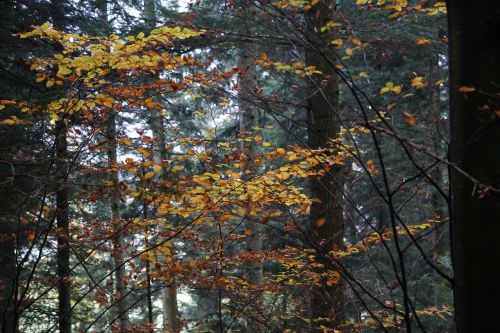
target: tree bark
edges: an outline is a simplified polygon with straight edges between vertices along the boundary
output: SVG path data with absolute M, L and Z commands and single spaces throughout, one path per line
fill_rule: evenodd
M 56 140 L 56 167 L 59 179 L 58 186 L 56 193 L 56 213 L 57 227 L 56 231 L 57 239 L 57 269 L 59 281 L 58 288 L 58 295 L 59 305 L 58 312 L 60 333 L 71 333 L 72 312 L 71 307 L 71 292 L 70 269 L 70 255 L 68 201 L 68 183 L 67 185 L 68 172 L 67 126 L 64 118 L 56 123 L 58 130 Z
M 112 221 L 112 225 L 114 229 L 113 248 L 113 254 L 112 252 L 115 280 L 115 293 L 118 298 L 116 305 L 116 310 L 119 317 L 119 333 L 125 333 L 130 327 L 130 323 L 128 313 L 128 303 L 126 299 L 126 285 L 125 280 L 126 270 L 123 264 L 124 260 L 124 234 L 121 230 L 121 208 L 121 194 L 119 180 L 119 173 L 117 147 L 116 116 L 112 114 L 112 110 L 109 110 L 109 118 L 106 124 L 108 170 L 109 178 L 112 188 L 110 199 L 110 205 Z M 109 28 L 107 2 L 107 0 L 98 0 L 96 4 L 103 33 L 107 33 Z
M 322 80 L 318 76 L 312 77 L 309 89 L 307 117 L 308 127 L 308 145 L 310 149 L 326 148 L 330 146 L 329 140 L 336 139 L 340 130 L 339 109 L 339 87 L 336 75 L 332 74 L 334 70 L 327 59 L 331 61 L 335 59 L 334 53 L 329 47 L 329 42 L 332 38 L 332 33 L 320 33 L 320 28 L 333 18 L 335 7 L 335 1 L 321 1 L 305 14 L 307 27 L 308 39 L 311 44 L 305 51 L 305 58 L 306 66 L 313 66 L 329 77 Z M 341 167 L 335 166 L 321 178 L 311 179 L 310 184 L 311 197 L 319 199 L 319 203 L 313 203 L 310 210 L 310 220 L 311 240 L 321 247 L 321 251 L 325 253 L 332 250 L 341 248 L 343 243 L 343 219 L 342 202 L 343 180 Z M 311 301 L 311 315 L 313 330 L 317 331 L 320 325 L 334 328 L 344 321 L 345 290 L 340 283 L 329 287 L 322 278 L 321 285 L 312 290 Z M 328 320 L 314 320 L 319 318 L 328 318 Z M 326 264 L 319 259 L 321 263 Z
M 68 185 L 67 181 L 69 173 L 69 163 L 67 136 L 68 127 L 65 115 L 62 115 L 60 120 L 56 121 L 55 156 L 55 162 L 58 179 L 56 194 L 56 217 L 57 227 L 56 231 L 57 245 L 57 271 L 59 280 L 58 287 L 58 313 L 59 329 L 60 333 L 70 333 L 72 320 L 71 297 L 70 264 L 70 245 L 69 224 Z M 52 0 L 51 5 L 53 23 L 55 27 L 60 29 L 64 27 L 65 18 L 63 5 L 65 0 Z
M 161 291 L 163 311 L 162 310 L 164 330 L 168 332 L 178 332 L 180 329 L 180 324 L 178 318 L 177 292 L 176 285 L 175 276 L 172 276 L 167 283 L 168 285 Z M 156 165 L 161 165 L 168 157 L 168 151 L 165 143 L 166 141 L 162 116 L 159 110 L 153 110 L 152 115 L 149 121 L 153 136 L 153 160 Z M 155 28 L 156 22 L 156 16 L 154 0 L 144 0 L 144 17 L 146 24 L 149 29 Z M 168 179 L 167 174 L 162 170 L 160 177 L 162 191 L 167 191 L 165 185 Z M 161 100 L 156 98 L 156 102 L 161 103 Z
M 17 316 L 15 312 L 15 304 L 16 300 L 14 296 L 14 288 L 16 281 L 16 268 L 15 245 L 14 231 L 12 227 L 14 223 L 14 217 L 9 216 L 11 218 L 2 218 L 0 221 L 0 262 L 2 265 L 2 269 L 0 269 L 0 331 L 3 333 L 17 333 Z M 9 215 L 6 211 L 4 217 Z
M 253 107 L 249 100 L 251 95 L 252 81 L 250 77 L 251 73 L 252 53 L 247 43 L 244 42 L 239 44 L 239 66 L 244 69 L 244 73 L 238 74 L 238 83 L 239 89 L 238 93 L 239 113 L 239 130 L 246 135 L 250 135 L 255 132 L 255 128 L 259 128 L 259 110 Z M 262 227 L 256 219 L 251 214 L 250 201 L 248 204 L 244 225 L 245 229 L 249 230 L 249 234 L 245 239 L 245 250 L 249 252 L 258 253 L 262 252 L 263 248 L 263 242 Z M 259 289 L 264 279 L 263 264 L 260 260 L 259 262 L 250 262 L 246 264 L 245 269 L 246 277 L 249 282 Z M 256 166 L 251 164 L 255 161 L 258 151 L 254 143 L 242 141 L 241 148 L 241 152 L 248 156 L 244 170 L 252 170 L 256 174 Z M 252 306 L 254 308 L 255 316 L 260 318 L 264 315 L 263 298 L 262 293 L 254 298 Z M 254 322 L 251 329 L 255 332 L 259 332 L 263 331 L 263 327 L 258 322 Z M 244 175 L 243 178 L 249 178 Z
M 450 156 L 452 164 L 478 180 L 481 184 L 476 183 L 452 166 L 451 171 L 451 193 L 452 197 L 451 212 L 452 253 L 455 281 L 454 290 L 457 332 L 500 332 L 500 322 L 497 317 L 500 312 L 500 285 L 498 281 L 500 274 L 500 247 L 497 242 L 500 231 L 500 195 L 496 192 L 488 190 L 483 184 L 498 189 L 500 184 L 500 155 L 497 150 L 500 139 L 500 118 L 494 113 L 498 108 L 498 93 L 500 89 L 500 45 L 497 40 L 500 29 L 500 3 L 496 0 L 485 0 L 478 2 L 463 0 L 448 1 L 450 76 L 451 139 Z M 475 87 L 475 92 L 465 94 L 459 92 L 459 87 Z
M 110 202 L 112 217 L 112 224 L 114 228 L 114 237 L 112 241 L 113 245 L 113 252 L 112 254 L 114 263 L 115 283 L 115 291 L 117 299 L 116 308 L 119 318 L 119 332 L 124 333 L 129 329 L 130 325 L 128 314 L 128 303 L 126 299 L 126 289 L 125 278 L 126 272 L 124 264 L 123 266 L 124 258 L 123 252 L 124 250 L 124 243 L 123 241 L 124 235 L 120 229 L 121 209 L 120 210 L 121 193 L 119 185 L 117 151 L 116 122 L 115 117 L 111 116 L 106 125 L 106 134 L 108 141 L 108 166 L 109 178 L 112 188 Z

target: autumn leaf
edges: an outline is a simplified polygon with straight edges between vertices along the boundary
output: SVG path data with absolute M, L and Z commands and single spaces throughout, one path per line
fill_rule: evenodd
M 363 44 L 362 43 L 359 39 L 352 35 L 351 34 L 348 38 L 348 41 L 352 44 L 358 47 L 359 47 Z
M 59 66 L 58 74 L 67 75 L 72 73 L 72 70 L 68 68 L 63 66 Z
M 390 92 L 392 92 L 396 94 L 399 94 L 401 91 L 402 86 L 400 85 L 395 86 L 393 82 L 387 82 L 385 86 L 380 89 L 380 94 L 384 94 Z
M 433 43 L 431 41 L 426 39 L 422 37 L 416 39 L 416 44 L 419 45 L 424 45 Z
M 151 152 L 142 147 L 140 147 L 135 150 L 140 153 L 146 158 L 150 156 L 151 156 Z
M 406 123 L 410 126 L 415 126 L 416 124 L 416 120 L 414 116 L 407 112 L 403 112 L 403 118 Z
M 341 39 L 335 39 L 331 41 L 330 40 L 330 44 L 336 46 L 337 48 L 341 48 L 343 45 L 343 40 Z
M 154 177 L 155 173 L 153 171 L 149 171 L 151 172 L 147 172 L 144 176 L 144 179 L 148 180 L 149 179 L 153 177 Z
M 322 226 L 327 222 L 326 219 L 327 218 L 321 218 L 317 220 L 316 220 L 314 224 L 316 228 L 320 228 Z
M 476 89 L 474 87 L 462 86 L 458 88 L 458 92 L 466 94 L 469 93 L 474 92 Z
M 30 231 L 26 231 L 26 238 L 31 241 L 33 241 L 34 240 L 36 236 L 36 232 L 33 230 L 28 230 Z
M 424 81 L 423 77 L 416 77 L 411 80 L 411 86 L 417 89 L 421 89 L 425 87 L 428 84 Z
M 366 167 L 369 174 L 377 174 L 377 169 L 373 160 L 368 160 L 366 164 Z

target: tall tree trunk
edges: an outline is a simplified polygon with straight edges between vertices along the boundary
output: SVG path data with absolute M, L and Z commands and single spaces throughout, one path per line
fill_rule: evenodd
M 500 3 L 496 0 L 486 0 L 475 2 L 464 0 L 448 1 L 449 25 L 451 134 L 451 163 L 476 179 L 481 183 L 498 189 L 500 184 L 500 155 L 498 151 L 500 140 L 500 120 L 495 113 L 498 108 L 498 93 L 500 89 L 500 43 L 498 43 L 498 33 L 500 29 Z M 451 166 L 451 192 L 452 196 L 451 215 L 452 251 L 455 283 L 454 290 L 457 328 L 458 332 L 500 332 L 500 322 L 497 317 L 500 312 L 500 285 L 498 281 L 500 274 L 500 247 L 497 242 L 500 231 L 500 195 L 473 181 Z M 475 87 L 475 92 L 465 94 L 459 92 L 459 87 Z
M 113 249 L 112 255 L 114 264 L 115 286 L 115 293 L 118 298 L 116 305 L 116 309 L 119 319 L 119 333 L 125 333 L 130 327 L 130 323 L 128 313 L 128 303 L 126 299 L 126 286 L 125 281 L 126 269 L 123 264 L 124 260 L 124 234 L 121 230 L 121 194 L 119 182 L 119 172 L 117 150 L 116 115 L 112 115 L 112 110 L 109 110 L 110 115 L 106 125 L 107 148 L 108 168 L 108 173 L 112 188 L 112 192 L 110 198 L 110 203 L 112 222 L 114 228 Z M 108 0 L 98 0 L 96 4 L 100 20 L 102 33 L 107 33 L 109 29 L 108 14 Z
M 130 328 L 130 322 L 128 316 L 128 303 L 125 297 L 126 293 L 125 274 L 126 276 L 125 266 L 123 265 L 124 259 L 124 243 L 123 241 L 124 235 L 120 227 L 121 212 L 120 205 L 121 194 L 118 174 L 119 170 L 117 158 L 117 148 L 116 125 L 115 117 L 111 116 L 106 126 L 106 134 L 108 141 L 108 165 L 109 179 L 112 184 L 112 192 L 110 200 L 112 217 L 114 229 L 113 250 L 112 254 L 114 263 L 115 283 L 115 290 L 118 300 L 116 304 L 116 308 L 119 318 L 119 332 L 124 333 Z
M 430 176 L 438 188 L 432 188 L 431 202 L 434 219 L 440 220 L 433 233 L 433 253 L 432 253 L 434 264 L 441 270 L 446 270 L 441 260 L 448 254 L 449 242 L 449 235 L 448 231 L 443 225 L 448 214 L 447 203 L 438 189 L 444 189 L 444 185 L 445 170 L 439 162 L 430 172 Z M 436 88 L 432 91 L 431 100 L 430 113 L 427 118 L 435 121 L 434 125 L 431 122 L 432 134 L 432 138 L 434 142 L 434 154 L 441 157 L 446 151 L 446 147 L 441 137 L 441 131 L 447 132 L 447 129 L 442 127 L 443 112 L 440 106 L 440 90 Z M 437 307 L 446 304 L 444 299 L 445 289 L 450 287 L 447 282 L 445 286 L 442 276 L 436 271 L 434 271 L 433 282 L 433 304 Z M 440 77 L 439 73 L 440 71 L 439 60 L 440 54 L 439 53 L 431 57 L 430 72 L 430 77 L 436 80 Z M 443 33 L 440 31 L 436 34 L 442 39 Z
M 175 282 L 175 276 L 171 276 L 167 282 L 167 286 L 161 290 L 162 301 L 163 327 L 168 332 L 179 332 L 180 326 L 178 319 L 177 292 Z M 162 118 L 159 110 L 154 110 L 154 111 L 149 123 L 153 134 L 153 160 L 156 165 L 160 165 L 169 158 L 165 143 L 166 141 Z M 168 180 L 168 175 L 163 169 L 158 179 L 161 184 L 159 189 L 163 192 L 167 190 L 165 186 Z M 165 229 L 160 225 L 161 230 Z M 155 102 L 160 102 L 157 98 Z
M 58 179 L 56 194 L 57 250 L 57 271 L 59 280 L 58 289 L 58 313 L 59 329 L 60 333 L 70 333 L 72 320 L 71 297 L 70 264 L 69 219 L 68 190 L 69 160 L 67 138 L 68 124 L 64 114 L 56 124 L 55 151 L 56 149 L 55 160 Z M 65 0 L 52 0 L 51 5 L 53 23 L 56 28 L 63 29 L 65 20 L 63 4 Z
M 0 262 L 2 266 L 0 270 L 0 333 L 17 333 L 17 317 L 15 310 L 14 286 L 16 282 L 16 268 L 15 245 L 14 231 L 13 228 L 15 218 L 6 212 L 5 213 L 0 221 Z M 6 216 L 11 218 L 3 218 Z M 12 190 L 9 186 L 8 189 Z
M 59 306 L 58 310 L 59 322 L 59 329 L 61 333 L 71 333 L 71 327 L 72 314 L 71 305 L 71 292 L 70 269 L 69 217 L 68 212 L 68 183 L 67 185 L 68 172 L 67 126 L 64 119 L 57 122 L 56 153 L 56 167 L 59 179 L 58 186 L 56 193 L 57 246 L 57 269 L 59 281 L 58 288 L 58 294 Z
M 307 115 L 308 129 L 308 147 L 313 149 L 330 147 L 329 140 L 336 138 L 340 130 L 339 111 L 339 91 L 338 80 L 335 74 L 332 74 L 334 70 L 326 59 L 335 60 L 334 54 L 328 46 L 332 36 L 328 33 L 321 33 L 320 28 L 333 18 L 335 7 L 335 1 L 321 1 L 306 13 L 306 21 L 309 41 L 314 45 L 305 50 L 305 58 L 306 66 L 315 66 L 319 70 L 330 77 L 319 83 L 317 77 L 312 78 L 309 94 Z M 343 187 L 342 171 L 339 167 L 335 166 L 321 178 L 311 179 L 310 184 L 311 196 L 321 201 L 312 205 L 310 210 L 311 238 L 317 245 L 321 244 L 322 251 L 326 252 L 342 247 L 343 235 L 342 187 Z M 322 320 L 312 322 L 315 331 L 321 325 L 336 327 L 344 320 L 345 291 L 341 284 L 328 286 L 325 281 L 321 281 L 321 286 L 317 286 L 312 292 L 311 307 L 311 319 L 322 318 L 328 318 L 328 321 Z
M 180 325 L 178 317 L 177 291 L 175 277 L 173 275 L 167 283 L 168 285 L 161 290 L 162 302 L 163 325 L 166 332 L 176 332 L 180 330 Z M 155 164 L 160 165 L 168 159 L 168 153 L 166 143 L 163 120 L 161 115 L 160 110 L 153 110 L 152 115 L 149 121 L 153 136 L 153 159 Z M 153 29 L 156 24 L 156 16 L 154 0 L 144 0 L 144 17 L 146 24 L 149 29 Z M 165 184 L 167 183 L 168 177 L 167 173 L 162 170 L 160 177 L 161 181 L 161 187 L 162 191 L 166 191 Z M 156 102 L 161 103 L 161 99 L 155 98 Z
M 245 72 L 238 75 L 238 83 L 239 89 L 238 94 L 240 130 L 247 135 L 251 135 L 259 125 L 259 110 L 253 107 L 249 100 L 251 93 L 251 88 L 252 81 L 250 76 L 252 72 L 252 52 L 247 43 L 244 42 L 239 44 L 239 66 L 243 68 Z M 262 252 L 263 248 L 263 242 L 262 227 L 256 219 L 251 214 L 250 202 L 249 201 L 244 224 L 245 229 L 249 230 L 249 234 L 245 239 L 245 245 L 246 251 L 257 253 Z M 263 265 L 261 261 L 258 262 L 250 262 L 246 265 L 245 270 L 249 282 L 259 288 L 263 282 L 264 276 L 263 269 Z M 251 170 L 255 173 L 256 166 L 251 164 L 256 158 L 258 151 L 254 143 L 250 142 L 242 141 L 241 147 L 242 152 L 249 157 L 244 170 Z M 262 293 L 254 298 L 253 302 L 255 317 L 263 318 L 263 298 Z M 264 329 L 257 321 L 252 324 L 252 331 L 256 332 L 260 332 Z

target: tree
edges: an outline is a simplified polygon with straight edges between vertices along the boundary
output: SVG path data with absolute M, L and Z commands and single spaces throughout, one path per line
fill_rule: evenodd
M 500 124 L 497 113 L 500 67 L 498 61 L 500 50 L 497 43 L 481 42 L 491 40 L 500 28 L 500 7 L 497 1 L 485 1 L 473 5 L 466 1 L 449 1 L 448 6 L 449 16 L 451 139 L 450 153 L 451 163 L 451 222 L 454 280 L 454 288 L 457 328 L 458 332 L 500 332 L 500 325 L 495 315 L 500 312 L 498 299 L 500 290 L 496 281 L 500 273 L 500 264 L 488 259 L 500 257 L 499 247 L 495 245 L 500 226 L 497 222 L 500 217 L 500 212 L 498 188 L 499 182 L 500 156 L 495 152 L 496 146 L 500 139 Z
M 59 322 L 59 329 L 61 333 L 70 333 L 72 317 L 71 302 L 70 258 L 69 208 L 68 180 L 69 174 L 69 158 L 67 138 L 68 122 L 69 122 L 68 115 L 64 113 L 58 121 L 55 130 L 55 164 L 58 181 L 56 193 L 57 246 L 58 248 L 57 254 L 58 286 L 58 292 L 59 306 L 58 310 Z M 52 17 L 55 26 L 62 29 L 65 21 L 63 5 L 65 1 L 59 0 L 52 0 Z
M 447 100 L 442 74 L 447 61 L 439 31 L 445 9 L 441 2 L 412 5 L 404 1 L 354 3 L 308 0 L 233 2 L 205 2 L 176 10 L 160 8 L 152 1 L 126 4 L 144 12 L 145 23 L 123 26 L 118 14 L 119 3 L 102 6 L 95 13 L 82 9 L 90 18 L 82 25 L 70 23 L 77 15 L 70 3 L 63 4 L 66 33 L 47 22 L 17 35 L 36 44 L 53 46 L 55 54 L 32 51 L 28 67 L 36 73 L 31 80 L 48 102 L 42 103 L 28 95 L 19 100 L 9 91 L 0 103 L 0 129 L 21 128 L 47 145 L 24 147 L 25 156 L 2 150 L 0 156 L 8 158 L 4 169 L 19 179 L 36 180 L 33 190 L 28 191 L 18 182 L 1 184 L 27 202 L 8 216 L 19 231 L 14 240 L 17 270 L 12 282 L 16 308 L 11 308 L 23 331 L 53 331 L 65 313 L 58 308 L 57 242 L 70 244 L 72 329 L 155 331 L 158 320 L 153 304 L 164 300 L 166 330 L 309 331 L 313 330 L 452 331 L 452 322 L 440 320 L 450 314 L 447 254 L 434 249 L 446 219 L 447 179 L 445 155 Z M 61 229 L 50 227 L 62 211 L 54 192 L 67 189 L 68 237 L 61 240 Z M 40 159 L 49 166 L 57 151 L 64 173 L 32 168 Z M 65 125 L 67 151 L 55 150 L 54 131 Z M 109 33 L 102 37 L 103 16 L 109 12 Z M 84 29 L 102 13 L 95 32 Z M 442 291 L 445 296 L 436 303 L 435 291 Z M 168 21 L 168 26 L 156 26 L 159 21 Z
M 338 78 L 332 65 L 336 55 L 329 44 L 333 36 L 329 33 L 321 33 L 321 28 L 333 20 L 336 7 L 335 2 L 325 1 L 306 12 L 307 33 L 309 45 L 306 45 L 305 66 L 313 66 L 324 74 L 325 78 L 311 77 L 308 93 L 307 123 L 308 127 L 308 147 L 315 150 L 334 147 L 335 139 L 339 136 L 341 124 L 340 119 Z M 319 200 L 311 206 L 310 215 L 310 223 L 311 237 L 315 243 L 321 246 L 320 252 L 327 253 L 332 250 L 340 250 L 343 246 L 343 183 L 342 168 L 334 166 L 321 177 L 314 177 L 310 180 L 311 196 Z M 328 286 L 322 277 L 318 286 L 313 292 L 311 300 L 311 317 L 314 329 L 318 327 L 315 320 L 319 318 L 330 318 L 326 324 L 337 328 L 344 320 L 344 291 L 342 285 Z M 325 265 L 324 271 L 328 265 L 321 258 L 322 254 L 318 254 L 318 261 Z
M 166 280 L 166 285 L 161 292 L 162 297 L 163 325 L 165 330 L 170 331 L 178 331 L 180 327 L 178 316 L 177 291 L 175 277 L 174 275 Z M 153 160 L 158 165 L 162 165 L 168 158 L 168 154 L 166 145 L 165 128 L 162 115 L 160 109 L 154 109 L 148 121 L 153 135 Z M 152 0 L 144 0 L 144 17 L 146 24 L 149 29 L 154 29 L 157 23 L 155 2 Z M 169 189 L 165 188 L 168 181 L 168 176 L 166 170 L 162 170 L 159 178 L 160 186 L 159 185 L 160 192 L 164 193 Z M 161 95 L 158 96 L 156 92 L 153 92 L 152 100 L 162 106 Z M 170 259 L 173 259 L 173 255 Z

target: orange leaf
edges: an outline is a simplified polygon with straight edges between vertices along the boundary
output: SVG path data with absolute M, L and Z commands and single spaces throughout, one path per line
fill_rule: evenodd
M 431 44 L 432 43 L 431 41 L 421 37 L 422 38 L 417 38 L 416 40 L 416 44 L 419 45 Z
M 459 87 L 458 92 L 466 94 L 466 93 L 470 93 L 475 91 L 475 88 L 473 87 L 461 86 L 463 87 Z
M 416 120 L 414 116 L 407 112 L 403 112 L 403 118 L 406 123 L 410 126 L 415 126 L 416 124 Z
M 326 223 L 326 219 L 325 218 L 321 218 L 319 219 L 315 222 L 315 226 L 316 228 L 320 228 L 322 226 Z

